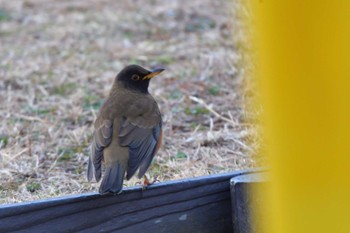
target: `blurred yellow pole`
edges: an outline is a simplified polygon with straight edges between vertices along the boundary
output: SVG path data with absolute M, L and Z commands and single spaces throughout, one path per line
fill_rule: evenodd
M 265 222 L 261 231 L 267 233 L 350 233 L 350 4 L 350 0 L 318 1 L 280 0 L 252 0 L 253 29 L 255 34 L 254 40 L 257 51 L 257 65 L 256 76 L 258 81 L 265 113 L 265 136 L 271 163 L 271 183 L 263 211 L 269 215 L 269 220 Z

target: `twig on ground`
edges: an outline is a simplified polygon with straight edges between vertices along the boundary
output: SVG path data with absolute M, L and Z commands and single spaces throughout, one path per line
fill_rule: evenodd
M 33 116 L 28 116 L 16 113 L 12 113 L 13 116 L 24 120 L 31 121 L 38 121 L 44 123 L 44 122 L 45 121 L 40 118 Z
M 238 124 L 232 120 L 228 118 L 223 116 L 216 111 L 214 110 L 212 106 L 207 104 L 203 99 L 198 98 L 194 96 L 189 96 L 190 99 L 195 102 L 201 105 L 206 108 L 206 109 L 212 113 L 217 117 L 229 123 L 233 126 L 239 126 L 239 124 Z

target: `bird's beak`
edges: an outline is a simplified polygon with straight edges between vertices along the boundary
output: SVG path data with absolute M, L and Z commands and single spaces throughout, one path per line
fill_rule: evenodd
M 158 68 L 156 69 L 155 69 L 151 71 L 150 72 L 150 73 L 143 78 L 143 80 L 150 79 L 164 71 L 164 69 L 162 68 Z

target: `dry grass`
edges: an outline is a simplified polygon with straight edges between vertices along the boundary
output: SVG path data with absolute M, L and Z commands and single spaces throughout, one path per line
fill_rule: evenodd
M 232 17 L 232 10 L 240 9 L 238 5 L 223 0 L 163 1 L 159 0 L 137 1 L 88 0 L 84 1 L 22 0 L 0 2 L 0 189 L 0 203 L 11 203 L 97 190 L 97 184 L 87 184 L 85 171 L 92 131 L 92 124 L 117 72 L 127 64 L 137 63 L 149 68 L 159 65 L 166 66 L 166 71 L 151 83 L 151 91 L 159 103 L 164 119 L 164 143 L 148 173 L 152 176 L 157 175 L 161 181 L 216 173 L 257 166 L 256 152 L 258 144 L 252 118 L 253 114 L 246 110 L 244 101 L 251 96 L 251 91 L 244 83 L 244 69 L 242 65 L 242 56 L 236 49 L 243 44 L 242 29 L 239 17 Z M 139 180 L 133 179 L 125 185 L 133 185 Z

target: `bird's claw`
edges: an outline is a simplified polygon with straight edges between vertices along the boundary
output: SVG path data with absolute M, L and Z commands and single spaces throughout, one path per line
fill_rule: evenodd
M 142 190 L 145 190 L 148 186 L 153 184 L 158 181 L 159 182 L 158 178 L 157 180 L 158 176 L 157 175 L 155 176 L 152 182 L 150 182 L 146 175 L 144 175 L 144 179 L 142 187 Z

